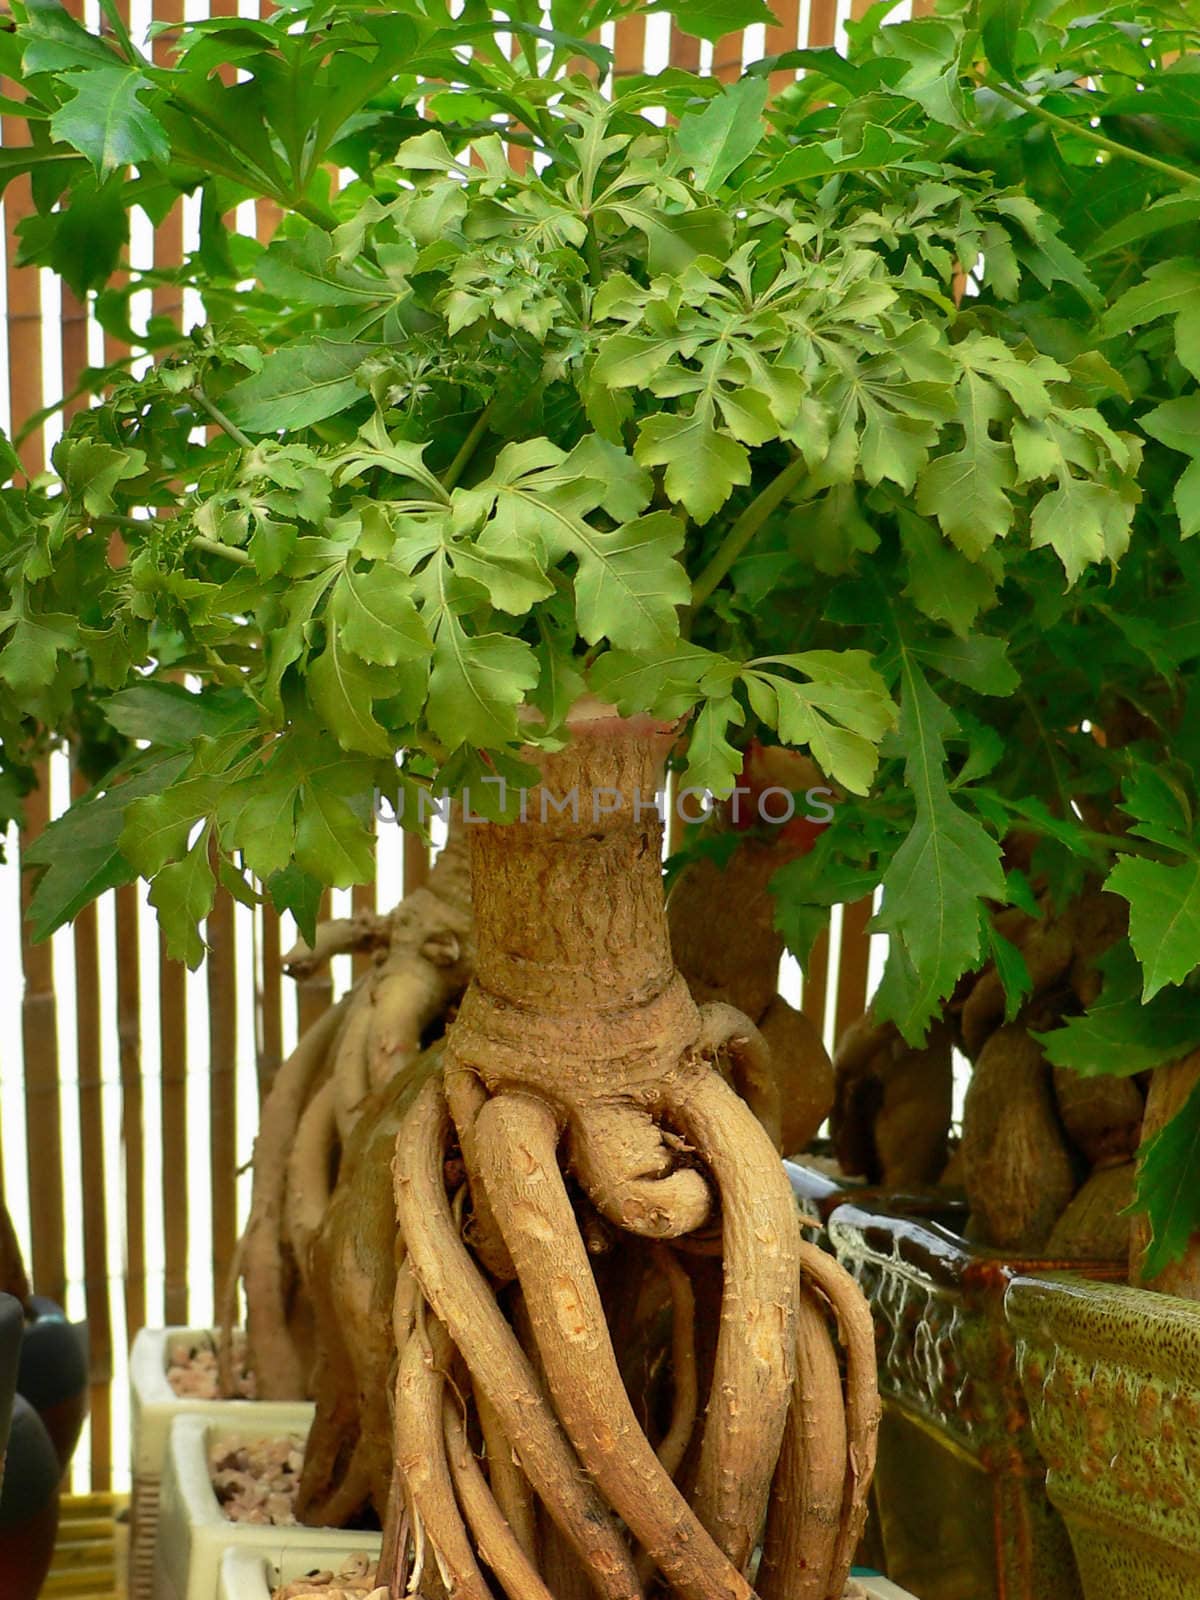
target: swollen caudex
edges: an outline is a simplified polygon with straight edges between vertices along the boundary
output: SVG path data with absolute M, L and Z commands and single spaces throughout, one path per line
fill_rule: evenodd
M 445 1042 L 443 1069 L 420 1090 L 396 1138 L 396 1209 L 408 1267 L 450 1370 L 464 1370 L 462 1393 L 484 1423 L 488 1500 L 461 1459 L 454 1419 L 431 1458 L 443 1462 L 460 1499 L 431 1492 L 428 1461 L 416 1466 L 385 1532 L 393 1594 L 411 1580 L 409 1545 L 431 1551 L 452 1591 L 478 1594 L 475 1571 L 462 1554 L 463 1513 L 476 1550 L 511 1600 L 527 1600 L 522 1563 L 540 1543 L 547 1560 L 606 1600 L 633 1600 L 657 1570 L 669 1591 L 692 1600 L 749 1600 L 753 1553 L 770 1518 L 772 1551 L 792 1545 L 787 1490 L 802 1466 L 836 1524 L 820 1538 L 820 1570 L 830 1584 L 841 1570 L 873 1453 L 874 1397 L 854 1288 L 833 1263 L 823 1264 L 801 1298 L 802 1251 L 793 1199 L 777 1157 L 779 1112 L 765 1044 L 749 1020 L 727 1006 L 697 1008 L 672 962 L 661 888 L 660 824 L 628 806 L 574 815 L 560 800 L 568 792 L 655 793 L 669 732 L 592 711 L 566 749 L 542 760 L 542 783 L 560 802 L 519 823 L 469 828 L 477 947 L 476 972 Z M 605 1302 L 588 1248 L 621 1253 L 621 1233 L 661 1241 L 629 1262 L 634 1280 L 656 1263 L 671 1321 L 672 1401 L 656 1447 L 633 1409 L 622 1374 L 626 1315 Z M 704 1262 L 671 1252 L 719 1223 L 723 1260 L 716 1350 L 697 1347 L 694 1280 L 707 1282 Z M 850 1389 L 844 1411 L 829 1316 L 850 1336 Z M 819 1591 L 771 1573 L 772 1600 L 796 1600 Z M 405 1405 L 397 1405 L 397 1460 L 412 1460 Z M 723 1068 L 773 1127 L 770 1134 L 722 1075 Z M 538 1535 L 530 1518 L 531 1494 L 550 1522 Z M 471 1196 L 465 1228 L 454 1215 L 464 1196 L 463 1174 Z M 817 1405 L 813 1386 L 834 1383 L 833 1399 Z M 400 1371 L 417 1359 L 410 1331 Z

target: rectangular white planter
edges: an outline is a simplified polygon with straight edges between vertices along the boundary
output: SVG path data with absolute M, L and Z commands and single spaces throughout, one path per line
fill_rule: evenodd
M 177 1395 L 167 1379 L 170 1349 L 176 1342 L 195 1343 L 214 1339 L 211 1330 L 171 1327 L 164 1329 L 142 1329 L 134 1339 L 130 1357 L 132 1468 L 129 1600 L 157 1600 L 153 1587 L 154 1552 L 161 1478 L 171 1424 L 177 1416 L 219 1421 L 231 1430 L 308 1432 L 313 1416 L 312 1403 L 184 1398 Z
M 277 1586 L 295 1581 L 315 1571 L 330 1570 L 330 1563 L 317 1545 L 307 1550 L 298 1547 L 285 1551 L 278 1561 L 260 1553 L 239 1549 L 226 1551 L 221 1559 L 216 1600 L 269 1600 Z M 343 1554 L 338 1561 L 347 1559 Z
M 282 1584 L 292 1582 L 315 1570 L 331 1567 L 330 1561 L 319 1554 L 310 1559 L 307 1553 L 296 1548 L 285 1552 L 279 1561 L 257 1552 L 242 1550 L 227 1550 L 221 1560 L 216 1600 L 269 1600 L 275 1588 Z M 884 1578 L 863 1578 L 854 1580 L 870 1600 L 916 1600 L 911 1594 Z
M 382 1538 L 378 1533 L 230 1522 L 225 1516 L 213 1490 L 209 1469 L 209 1449 L 235 1440 L 278 1437 L 294 1432 L 306 1436 L 309 1425 L 265 1425 L 260 1407 L 251 1402 L 252 1418 L 237 1425 L 224 1418 L 177 1417 L 171 1425 L 160 1491 L 151 1590 L 152 1600 L 217 1600 L 223 1555 L 238 1551 L 300 1575 L 315 1568 L 338 1569 L 349 1556 L 362 1552 L 377 1555 Z M 265 1565 L 258 1573 L 265 1583 Z M 261 1597 L 262 1589 L 247 1590 Z

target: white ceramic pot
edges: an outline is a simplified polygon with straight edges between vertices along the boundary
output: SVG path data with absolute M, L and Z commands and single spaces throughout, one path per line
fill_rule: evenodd
M 362 1552 L 376 1556 L 381 1542 L 379 1533 L 231 1522 L 225 1517 L 212 1486 L 209 1469 L 209 1451 L 236 1440 L 279 1437 L 291 1433 L 307 1435 L 308 1422 L 301 1427 L 266 1426 L 257 1407 L 250 1422 L 240 1426 L 201 1417 L 177 1417 L 171 1425 L 160 1490 L 151 1589 L 152 1600 L 217 1600 L 223 1557 L 236 1552 L 250 1558 L 244 1567 L 235 1568 L 251 1586 L 246 1592 L 263 1599 L 263 1587 L 253 1587 L 255 1570 L 265 1585 L 267 1564 L 286 1578 L 321 1568 L 337 1570 L 350 1556 Z M 254 1558 L 264 1565 L 254 1568 Z
M 156 1600 L 153 1587 L 154 1552 L 161 1478 L 171 1424 L 177 1416 L 219 1421 L 231 1430 L 308 1432 L 314 1409 L 311 1403 L 183 1398 L 177 1395 L 168 1381 L 169 1352 L 175 1344 L 214 1343 L 214 1334 L 209 1330 L 174 1327 L 141 1330 L 134 1339 L 130 1359 L 132 1460 L 129 1600 Z

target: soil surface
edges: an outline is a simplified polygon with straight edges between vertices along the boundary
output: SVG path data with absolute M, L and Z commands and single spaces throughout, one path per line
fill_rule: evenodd
M 218 1375 L 218 1356 L 213 1335 L 206 1334 L 190 1339 L 173 1340 L 167 1351 L 167 1380 L 175 1394 L 180 1398 L 210 1400 L 221 1399 Z M 245 1367 L 245 1335 L 240 1328 L 233 1333 L 233 1363 L 235 1378 L 235 1392 L 232 1398 L 257 1399 L 256 1377 Z
M 303 1462 L 304 1438 L 299 1433 L 279 1437 L 225 1440 L 209 1449 L 209 1471 L 214 1490 L 226 1518 L 235 1522 L 288 1527 L 296 1523 L 295 1502 Z

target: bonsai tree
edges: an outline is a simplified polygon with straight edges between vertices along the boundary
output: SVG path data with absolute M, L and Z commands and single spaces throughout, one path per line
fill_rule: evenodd
M 729 88 L 679 72 L 608 85 L 608 55 L 585 36 L 635 7 L 556 5 L 550 22 L 509 18 L 515 58 L 473 7 L 451 22 L 415 4 L 380 14 L 357 5 L 183 26 L 172 66 L 155 67 L 112 19 L 113 39 L 90 35 L 55 6 L 24 10 L 4 47 L 23 61 L 34 144 L 11 162 L 32 167 L 43 212 L 27 239 L 32 258 L 65 257 L 72 230 L 199 186 L 211 221 L 194 262 L 212 319 L 185 336 L 157 326 L 158 358 L 137 378 L 113 371 L 55 452 L 53 473 L 6 495 L 5 759 L 19 776 L 40 739 L 99 714 L 126 743 L 94 792 L 46 834 L 34 917 L 45 934 L 101 889 L 142 874 L 174 952 L 197 962 L 216 883 L 294 911 L 311 942 L 319 889 L 367 877 L 375 796 L 416 819 L 422 793 L 458 795 L 470 862 L 475 976 L 441 1045 L 394 1074 L 396 1239 L 371 1234 L 370 1281 L 389 1282 L 396 1369 L 382 1579 L 398 1594 L 435 1563 L 447 1588 L 485 1594 L 481 1560 L 505 1592 L 637 1594 L 653 1581 L 681 1594 L 840 1595 L 861 1522 L 876 1417 L 870 1320 L 850 1280 L 803 1240 L 773 1140 L 737 1092 L 769 1084 L 761 1037 L 749 1018 L 694 1000 L 671 962 L 655 795 L 675 749 L 683 787 L 729 796 L 753 739 L 805 750 L 844 797 L 833 826 L 783 885 L 781 924 L 799 948 L 829 905 L 881 882 L 892 954 L 879 1006 L 914 1042 L 995 943 L 985 912 L 1023 897 L 1000 845 L 1020 807 L 990 777 L 1005 752 L 973 706 L 1035 687 L 1042 657 L 1009 653 L 1014 616 L 1030 636 L 1130 557 L 1140 445 L 1096 408 L 1121 382 L 1105 362 L 1039 351 L 1014 312 L 1028 274 L 1079 288 L 1087 274 L 1037 204 L 905 131 L 826 106 L 766 113 L 767 63 Z M 275 199 L 285 218 L 269 247 L 220 237 L 217 218 L 247 194 Z M 675 19 L 715 34 L 764 14 L 733 2 Z M 347 1169 L 375 1172 L 376 1217 L 392 1207 L 388 1162 L 357 1147 Z M 875 86 L 887 102 L 924 83 L 916 65 Z M 463 939 L 461 877 L 441 895 L 453 937 Z M 980 295 L 961 297 L 962 264 L 983 252 Z M 927 36 L 905 23 L 894 35 L 916 59 Z M 358 174 L 334 196 L 323 162 Z

